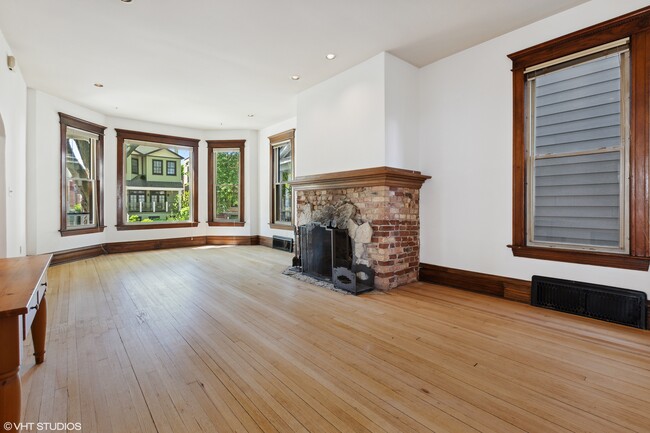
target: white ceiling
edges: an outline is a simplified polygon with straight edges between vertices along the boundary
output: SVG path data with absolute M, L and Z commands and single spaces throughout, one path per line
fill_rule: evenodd
M 29 86 L 109 115 L 203 129 L 258 129 L 295 116 L 295 98 L 298 93 L 383 51 L 387 51 L 417 66 L 423 66 L 458 51 L 579 4 L 586 0 L 222 0 L 134 0 L 130 3 L 114 0 L 1 0 L 0 5 L 0 28 L 11 46 L 19 67 Z M 331 62 L 323 57 L 331 51 L 339 56 Z M 289 80 L 292 74 L 300 74 L 300 81 Z M 97 81 L 105 85 L 101 89 L 93 86 Z

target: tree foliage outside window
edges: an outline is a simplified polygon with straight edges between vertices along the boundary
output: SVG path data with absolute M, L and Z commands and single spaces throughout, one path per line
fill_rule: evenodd
M 240 217 L 239 207 L 240 195 L 240 152 L 236 149 L 215 149 L 215 183 L 214 187 L 215 201 L 215 220 L 220 221 L 239 221 Z

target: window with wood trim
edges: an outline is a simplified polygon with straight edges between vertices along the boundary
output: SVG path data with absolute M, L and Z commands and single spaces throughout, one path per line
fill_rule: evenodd
M 61 159 L 61 187 L 60 232 L 62 236 L 66 236 L 102 232 L 104 228 L 103 207 L 103 140 L 105 127 L 88 122 L 59 112 L 60 121 Z
M 647 270 L 650 262 L 649 239 L 650 208 L 646 186 L 648 179 L 649 78 L 650 8 L 646 8 L 510 55 L 513 65 L 513 240 L 512 249 L 515 256 L 642 270 Z
M 208 200 L 209 218 L 208 225 L 213 226 L 241 226 L 245 225 L 244 202 L 244 150 L 245 140 L 209 140 L 208 145 Z
M 160 228 L 193 227 L 198 225 L 197 211 L 198 207 L 198 182 L 197 178 L 198 140 L 193 139 L 117 129 L 117 176 L 118 180 L 117 215 L 117 230 L 130 230 Z M 135 157 L 140 161 L 141 173 L 134 173 L 132 169 Z M 168 169 L 174 163 L 173 173 Z M 162 166 L 167 167 L 164 174 Z M 131 166 L 131 171 L 125 170 Z M 175 168 L 180 166 L 180 171 Z
M 294 172 L 295 128 L 269 137 L 270 143 L 270 173 L 271 177 L 270 186 L 270 224 L 271 228 L 287 229 L 293 229 L 293 191 L 290 183 L 294 177 Z

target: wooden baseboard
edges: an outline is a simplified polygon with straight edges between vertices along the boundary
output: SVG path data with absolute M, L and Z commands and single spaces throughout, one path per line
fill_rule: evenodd
M 192 237 L 118 242 L 108 243 L 55 252 L 54 251 L 51 266 L 94 257 L 106 254 L 124 253 L 131 252 L 199 246 L 208 245 L 260 245 L 259 236 L 196 236 Z
M 420 265 L 419 280 L 425 282 L 433 283 L 501 297 L 519 302 L 530 303 L 531 289 L 531 282 L 512 278 L 457 269 L 422 263 Z
M 96 257 L 107 253 L 102 244 L 62 251 L 54 253 L 51 261 L 50 266 Z
M 267 247 L 272 248 L 273 241 L 272 237 L 263 236 L 259 235 L 261 236 L 258 236 L 259 240 L 259 245 L 261 245 Z

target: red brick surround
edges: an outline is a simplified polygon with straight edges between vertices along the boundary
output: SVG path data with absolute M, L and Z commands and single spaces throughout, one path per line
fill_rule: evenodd
M 354 205 L 359 209 L 358 219 L 369 223 L 373 230 L 371 242 L 367 246 L 369 264 L 375 272 L 375 287 L 386 290 L 417 280 L 419 267 L 419 189 L 389 186 L 370 186 L 364 187 L 310 190 L 300 190 L 296 191 L 298 212 L 307 204 L 311 204 L 313 210 L 320 210 L 326 205 L 337 207 L 348 202 Z

